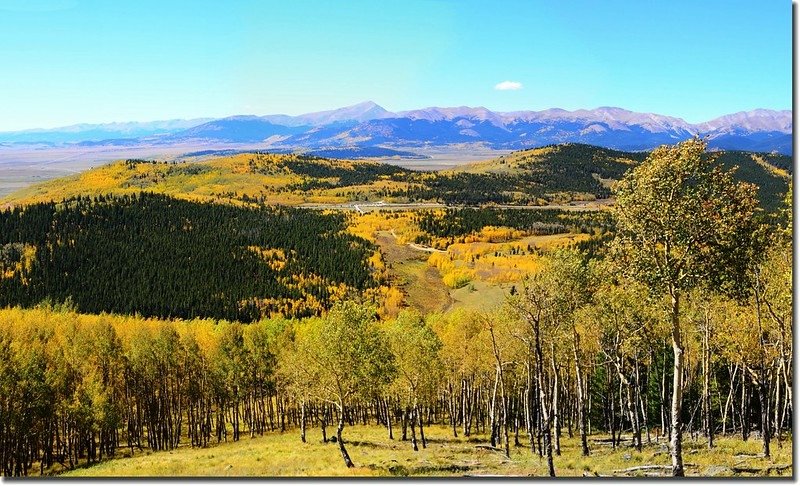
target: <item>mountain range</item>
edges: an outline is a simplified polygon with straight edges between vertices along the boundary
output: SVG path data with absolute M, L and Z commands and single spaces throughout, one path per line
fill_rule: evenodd
M 134 139 L 140 137 L 149 137 L 174 133 L 211 121 L 213 118 L 199 118 L 190 120 L 180 119 L 166 120 L 147 122 L 132 122 L 97 124 L 79 124 L 49 129 L 32 129 L 16 131 L 0 132 L 0 143 L 11 144 L 64 144 L 103 140 L 120 139 Z
M 569 111 L 556 108 L 540 111 L 495 112 L 483 107 L 434 107 L 391 113 L 372 101 L 338 109 L 300 115 L 234 116 L 217 119 L 174 120 L 160 122 L 93 125 L 79 125 L 58 129 L 0 133 L 0 144 L 73 144 L 89 146 L 104 145 L 171 145 L 186 144 L 215 147 L 240 144 L 258 144 L 265 149 L 286 150 L 362 150 L 366 148 L 407 149 L 476 143 L 489 148 L 512 150 L 569 142 L 579 142 L 623 150 L 646 150 L 662 144 L 669 144 L 698 135 L 708 137 L 710 148 L 792 154 L 792 111 L 759 109 L 727 115 L 703 123 L 691 124 L 680 118 L 649 113 L 640 113 L 614 107 Z

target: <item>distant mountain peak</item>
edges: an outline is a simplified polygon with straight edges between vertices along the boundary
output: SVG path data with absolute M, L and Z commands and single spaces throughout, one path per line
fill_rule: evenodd
M 359 109 L 369 110 L 374 108 L 378 108 L 385 111 L 384 108 L 379 105 L 373 101 L 369 100 L 368 100 L 356 104 L 349 107 L 350 108 L 361 108 Z
M 475 107 L 463 106 L 457 107 L 429 107 L 420 109 L 401 112 L 397 113 L 398 116 L 415 120 L 424 120 L 433 122 L 444 121 L 450 121 L 459 118 L 463 118 L 481 121 L 487 121 L 499 127 L 504 127 L 505 123 L 502 113 L 494 112 L 482 106 Z
M 312 125 L 321 125 L 330 123 L 350 121 L 361 122 L 383 118 L 388 118 L 396 115 L 388 111 L 373 101 L 365 101 L 357 104 L 336 109 L 310 113 L 303 114 L 296 117 Z
M 722 116 L 697 125 L 701 132 L 710 132 L 719 131 L 730 133 L 775 132 L 790 134 L 792 133 L 792 110 L 784 110 L 755 109 L 748 111 L 742 111 Z
M 431 107 L 392 113 L 370 99 L 346 107 L 298 115 L 240 115 L 211 120 L 155 122 L 148 124 L 110 124 L 102 126 L 81 125 L 50 131 L 0 133 L 0 144 L 44 143 L 57 144 L 97 140 L 128 144 L 147 143 L 169 144 L 188 140 L 205 143 L 261 143 L 264 147 L 285 150 L 349 147 L 372 147 L 384 145 L 399 147 L 428 146 L 444 146 L 453 144 L 478 143 L 497 149 L 516 149 L 571 142 L 585 143 L 623 150 L 648 150 L 662 144 L 672 144 L 699 134 L 708 137 L 710 148 L 792 153 L 792 110 L 757 109 L 729 114 L 704 123 L 692 124 L 680 118 L 651 113 L 643 113 L 612 106 L 572 110 L 557 108 L 535 111 L 495 112 L 483 106 Z

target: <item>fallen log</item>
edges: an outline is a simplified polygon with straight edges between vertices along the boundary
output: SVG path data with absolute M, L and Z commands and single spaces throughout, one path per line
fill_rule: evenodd
M 615 474 L 624 473 L 628 473 L 642 471 L 665 470 L 671 470 L 673 466 L 669 465 L 642 465 L 640 466 L 635 466 L 624 469 L 615 470 L 613 471 Z M 693 468 L 698 466 L 692 463 L 685 463 L 683 468 Z
M 476 445 L 475 448 L 489 450 L 499 452 L 504 452 L 504 450 L 500 448 L 487 445 Z
M 733 456 L 734 459 L 741 459 L 760 458 L 764 458 L 764 454 L 762 453 L 756 453 L 752 454 L 744 453 L 738 453 Z
M 633 438 L 629 437 L 622 436 L 619 440 L 617 440 L 609 438 L 590 438 L 589 440 L 595 443 L 606 443 L 610 444 L 613 442 L 623 443 L 622 442 L 633 440 L 631 439 Z
M 643 465 L 639 466 L 630 467 L 625 469 L 614 470 L 613 473 L 627 473 L 640 471 L 659 470 L 671 470 L 673 466 L 669 465 Z
M 792 467 L 789 463 L 788 465 L 773 465 L 761 468 L 762 467 L 749 467 L 736 465 L 730 468 L 736 473 L 761 474 L 773 472 L 779 472 L 783 471 Z

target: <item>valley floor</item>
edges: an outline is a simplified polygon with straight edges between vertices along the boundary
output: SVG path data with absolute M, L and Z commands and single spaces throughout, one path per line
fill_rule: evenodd
M 409 441 L 401 441 L 399 427 L 395 428 L 395 440 L 388 439 L 386 428 L 371 425 L 347 427 L 344 432 L 345 443 L 356 467 L 351 469 L 345 468 L 336 443 L 322 443 L 319 429 L 308 429 L 308 443 L 301 443 L 298 430 L 268 434 L 203 448 L 182 447 L 174 451 L 137 453 L 132 457 L 116 459 L 66 473 L 65 476 L 215 476 L 483 476 L 544 476 L 548 473 L 546 460 L 531 452 L 527 445 L 527 437 L 520 436 L 521 445 L 515 448 L 513 434 L 511 438 L 511 458 L 507 459 L 500 450 L 490 449 L 486 434 L 474 434 L 466 439 L 460 432 L 458 438 L 453 438 L 451 428 L 434 426 L 426 430 L 428 448 L 414 452 Z M 790 438 L 785 438 L 781 446 L 773 442 L 773 459 L 765 459 L 759 456 L 761 444 L 755 437 L 745 442 L 739 437 L 718 438 L 716 448 L 710 451 L 701 437 L 696 440 L 684 440 L 684 459 L 688 476 L 730 476 L 771 475 L 792 476 L 792 451 Z M 641 453 L 630 447 L 628 440 L 613 450 L 605 435 L 595 435 L 590 440 L 592 455 L 587 458 L 581 457 L 578 437 L 569 438 L 565 429 L 562 441 L 562 456 L 553 458 L 557 476 L 639 476 L 668 474 L 668 469 L 648 468 L 634 469 L 640 466 L 668 466 L 670 458 L 664 438 L 645 445 Z

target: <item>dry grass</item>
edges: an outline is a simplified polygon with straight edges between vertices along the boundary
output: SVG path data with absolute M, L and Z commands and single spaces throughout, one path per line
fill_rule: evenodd
M 308 433 L 309 443 L 301 444 L 297 430 L 282 434 L 273 433 L 251 439 L 245 438 L 235 443 L 229 442 L 203 449 L 180 448 L 176 451 L 138 454 L 131 458 L 121 458 L 69 472 L 67 476 L 368 476 L 478 476 L 485 475 L 546 476 L 546 461 L 529 450 L 524 437 L 519 437 L 523 444 L 512 448 L 510 460 L 499 452 L 482 447 L 487 445 L 485 434 L 454 438 L 449 427 L 433 426 L 425 432 L 430 442 L 427 448 L 414 453 L 409 442 L 388 439 L 386 429 L 375 425 L 348 427 L 344 433 L 346 445 L 357 468 L 346 469 L 335 444 L 322 444 L 319 429 L 310 429 Z M 616 471 L 640 465 L 669 465 L 669 455 L 663 442 L 646 445 L 641 454 L 626 444 L 615 449 L 592 440 L 592 456 L 581 458 L 578 439 L 565 436 L 562 440 L 562 455 L 554 458 L 557 476 L 595 476 L 620 475 Z M 745 442 L 737 438 L 721 438 L 713 451 L 708 451 L 702 442 L 684 441 L 686 475 L 733 475 L 732 467 L 738 464 L 762 468 L 772 465 L 791 464 L 791 441 L 785 441 L 782 448 L 775 446 L 772 460 L 742 455 L 758 454 L 760 443 L 755 439 Z M 779 472 L 786 476 L 792 475 L 790 468 Z

